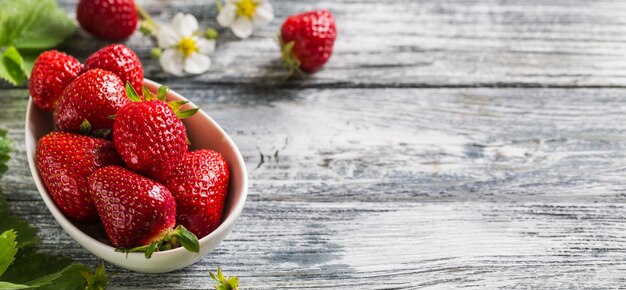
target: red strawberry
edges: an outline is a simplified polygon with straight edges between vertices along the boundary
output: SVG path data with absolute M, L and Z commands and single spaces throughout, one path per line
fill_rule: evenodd
M 116 148 L 129 168 L 160 182 L 166 181 L 171 173 L 188 149 L 186 132 L 185 127 L 178 117 L 184 118 L 192 115 L 197 109 L 177 112 L 183 103 L 179 102 L 167 103 L 161 100 L 156 100 L 147 89 L 144 89 L 145 102 L 141 100 L 127 82 L 127 91 L 132 102 L 119 110 L 115 118 L 113 133 L 113 138 Z M 164 101 L 166 93 L 161 91 L 161 96 Z
M 91 129 L 101 131 L 111 130 L 113 126 L 113 120 L 108 117 L 117 113 L 118 109 L 131 102 L 125 95 L 125 88 L 118 76 L 111 72 L 99 69 L 94 69 L 86 72 L 70 83 L 63 93 L 63 97 L 59 106 L 55 112 L 55 120 L 58 128 L 63 131 L 80 132 L 82 123 L 87 120 L 90 125 Z
M 70 82 L 78 76 L 82 69 L 82 64 L 74 58 L 61 52 L 55 50 L 51 50 L 40 54 L 34 63 L 31 76 L 29 82 L 30 93 L 35 104 L 44 111 L 53 111 L 58 105 L 63 91 Z
M 45 185 L 56 204 L 66 216 L 73 220 L 81 222 L 89 222 L 97 220 L 97 213 L 88 191 L 87 177 L 99 168 L 107 165 L 124 164 L 117 153 L 112 142 L 101 139 L 64 132 L 53 132 L 39 139 L 36 151 L 36 164 Z
M 198 252 L 199 246 L 197 238 L 183 227 L 172 229 L 175 225 L 176 206 L 174 198 L 166 187 L 154 181 L 123 168 L 115 166 L 110 166 L 99 169 L 88 178 L 90 195 L 94 202 L 107 234 L 112 244 L 126 252 L 145 251 L 147 259 L 156 250 L 174 247 L 178 242 L 191 251 Z M 131 249 L 127 248 L 138 247 Z
M 199 150 L 186 153 L 184 157 L 165 184 L 175 197 L 177 206 L 177 222 L 187 228 L 199 238 L 206 236 L 220 225 L 228 189 L 230 175 L 227 162 L 220 153 L 210 150 Z
M 141 62 L 135 53 L 129 48 L 121 44 L 112 44 L 97 51 L 87 58 L 85 62 L 85 70 L 88 70 L 98 68 L 112 72 L 119 76 L 123 83 L 130 82 L 134 89 L 140 92 L 143 81 L 144 74 Z
M 138 19 L 138 14 L 133 0 L 82 0 L 78 3 L 77 10 L 77 18 L 83 29 L 97 37 L 113 41 L 126 39 L 134 32 L 137 27 Z
M 280 40 L 282 54 L 285 65 L 292 71 L 299 69 L 308 73 L 313 73 L 326 63 L 331 56 L 334 42 L 337 34 L 334 19 L 331 13 L 325 10 L 318 10 L 288 17 L 282 25 L 281 29 Z

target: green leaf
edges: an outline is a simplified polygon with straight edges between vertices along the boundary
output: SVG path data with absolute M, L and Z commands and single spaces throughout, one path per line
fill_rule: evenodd
M 1 280 L 13 283 L 24 284 L 43 276 L 59 272 L 71 264 L 72 261 L 69 259 L 52 255 L 37 253 L 35 249 L 32 247 L 25 249 L 20 249 L 16 255 L 16 259 L 13 263 L 0 279 Z
M 8 290 L 15 289 L 26 289 L 30 287 L 31 286 L 25 285 L 17 284 L 6 282 L 4 282 L 0 281 L 0 289 Z
M 186 104 L 190 102 L 188 101 L 184 101 L 180 100 L 182 101 L 172 101 L 167 103 L 167 104 L 171 109 L 174 113 L 175 113 L 179 112 L 181 107 Z
M 76 30 L 76 24 L 64 11 L 59 8 L 54 0 L 0 0 L 0 47 L 12 45 L 19 49 L 47 49 L 58 45 Z
M 184 227 L 185 226 L 180 225 L 174 231 L 172 235 L 173 235 L 184 248 L 191 252 L 199 252 L 199 248 L 200 248 L 199 242 L 196 236 L 191 232 Z
M 84 119 L 82 123 L 81 123 L 79 128 L 81 133 L 87 135 L 91 133 L 91 126 L 90 122 L 86 119 Z
M 145 100 L 148 101 L 154 100 L 156 99 L 153 93 L 144 85 L 142 87 L 142 92 Z
M 130 83 L 130 82 L 127 81 L 125 88 L 127 96 L 131 101 L 132 102 L 140 102 L 142 101 L 135 89 L 134 89 Z
M 2 276 L 11 263 L 12 263 L 17 252 L 16 234 L 14 230 L 9 230 L 0 234 L 0 276 Z
M 10 158 L 10 153 L 11 153 L 13 149 L 11 140 L 7 137 L 8 132 L 6 130 L 0 129 L 0 179 L 4 173 L 8 168 L 6 164 Z M 1 208 L 0 211 L 1 213 Z
M 26 76 L 25 73 L 24 62 L 20 54 L 14 46 L 10 46 L 10 47 L 0 54 L 0 78 L 5 80 L 10 83 L 14 85 L 20 85 L 24 81 Z
M 166 101 L 165 100 L 169 91 L 169 88 L 166 86 L 162 86 L 158 88 L 157 94 L 157 98 L 162 101 Z
M 2 194 L 0 194 L 0 232 L 2 232 L 13 229 L 18 234 L 16 239 L 18 248 L 28 248 L 36 245 L 39 243 L 39 239 L 36 236 L 36 230 L 29 225 L 26 221 L 19 218 L 8 213 L 8 208 L 5 200 Z
M 194 114 L 198 112 L 199 108 L 193 108 L 195 109 L 191 109 L 183 111 L 176 112 L 176 116 L 180 119 L 185 119 L 190 117 L 194 115 Z

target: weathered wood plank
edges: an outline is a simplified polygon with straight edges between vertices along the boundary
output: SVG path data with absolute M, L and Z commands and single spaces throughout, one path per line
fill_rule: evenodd
M 212 72 L 199 76 L 176 79 L 182 85 L 240 84 L 245 83 L 257 86 L 284 86 L 307 87 L 316 86 L 357 87 L 520 86 L 626 86 L 626 31 L 623 27 L 626 5 L 623 1 L 542 1 L 538 0 L 498 1 L 390 1 L 386 2 L 365 0 L 351 1 L 315 1 L 273 0 L 277 19 L 247 40 L 237 40 L 231 33 L 221 29 L 224 35 L 213 58 Z M 339 34 L 334 55 L 325 68 L 313 77 L 287 83 L 283 82 L 284 72 L 278 59 L 279 54 L 274 39 L 282 20 L 288 15 L 315 8 L 328 8 L 336 15 Z M 201 26 L 215 26 L 216 8 L 212 1 L 139 1 L 160 21 L 166 22 L 177 11 L 192 13 L 201 19 Z M 127 43 L 141 55 L 148 77 L 161 80 L 166 77 L 160 70 L 157 61 L 149 59 L 149 42 L 140 35 L 135 35 Z M 79 32 L 63 48 L 83 58 L 106 43 Z M 75 0 L 60 1 L 64 8 L 74 14 Z
M 298 90 L 282 89 L 268 90 L 216 87 L 210 90 L 183 88 L 179 90 L 217 120 L 235 140 L 245 158 L 250 175 L 251 200 L 302 201 L 551 201 L 622 202 L 626 200 L 624 179 L 626 137 L 625 90 L 619 89 L 594 90 L 588 89 L 366 89 Z M 8 100 L 0 110 L 0 123 L 8 127 L 18 146 L 18 151 L 0 188 L 13 200 L 39 200 L 31 181 L 23 149 L 24 90 L 2 91 Z
M 235 230 L 219 248 L 200 262 L 183 270 L 165 275 L 144 275 L 111 268 L 120 272 L 112 280 L 115 289 L 208 289 L 211 284 L 207 272 L 220 265 L 228 273 L 238 274 L 245 289 L 319 289 L 330 286 L 334 289 L 404 289 L 430 286 L 440 288 L 464 287 L 477 289 L 492 288 L 540 288 L 544 289 L 567 288 L 620 288 L 626 281 L 621 274 L 626 268 L 626 251 L 622 248 L 626 238 L 626 207 L 621 204 L 547 203 L 482 203 L 478 202 L 428 203 L 298 202 L 249 202 Z M 35 223 L 44 238 L 42 248 L 46 252 L 68 255 L 87 264 L 96 264 L 96 259 L 77 245 L 57 226 L 41 201 L 13 202 L 12 208 Z

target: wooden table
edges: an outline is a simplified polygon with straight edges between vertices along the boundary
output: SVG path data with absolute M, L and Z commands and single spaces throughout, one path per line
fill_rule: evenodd
M 194 77 L 174 78 L 161 73 L 157 62 L 149 58 L 150 42 L 137 34 L 126 43 L 142 57 L 148 77 L 167 84 L 206 110 L 234 139 L 244 156 L 250 176 L 250 194 L 246 207 L 234 230 L 217 250 L 195 265 L 167 275 L 142 275 L 108 266 L 118 273 L 112 281 L 112 288 L 170 289 L 205 288 L 212 284 L 207 272 L 221 266 L 227 274 L 239 275 L 243 289 L 384 289 L 432 287 L 437 288 L 615 288 L 626 285 L 626 109 L 626 4 L 622 1 L 544 0 L 490 1 L 430 0 L 379 1 L 371 0 L 330 1 L 272 0 L 278 18 L 248 40 L 239 40 L 223 29 L 210 73 Z M 92 266 L 98 260 L 80 247 L 56 223 L 40 199 L 28 169 L 24 150 L 23 123 L 28 93 L 26 87 L 14 88 L 1 84 L 0 127 L 8 128 L 17 148 L 0 188 L 10 201 L 11 209 L 37 226 L 43 239 L 42 251 L 67 255 Z M 308 78 L 285 82 L 274 37 L 285 16 L 314 8 L 328 8 L 335 14 L 339 33 L 333 57 L 323 70 Z M 215 25 L 216 6 L 209 0 L 140 1 L 161 22 L 179 11 L 194 13 L 204 27 Z M 80 31 L 60 48 L 83 59 L 104 44 Z M 61 0 L 60 5 L 74 14 L 75 0 Z

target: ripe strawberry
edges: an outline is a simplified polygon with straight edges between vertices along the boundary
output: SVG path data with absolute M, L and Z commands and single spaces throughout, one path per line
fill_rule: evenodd
M 227 162 L 220 153 L 210 150 L 199 150 L 186 153 L 184 157 L 165 184 L 175 197 L 177 206 L 177 222 L 187 228 L 199 238 L 206 236 L 220 225 L 228 189 L 230 175 Z
M 102 48 L 94 53 L 85 60 L 85 70 L 88 70 L 98 68 L 112 72 L 119 76 L 123 83 L 130 82 L 134 89 L 140 91 L 143 81 L 144 74 L 141 62 L 135 53 L 129 48 L 121 44 L 113 44 Z
M 113 41 L 126 39 L 134 32 L 137 27 L 138 19 L 138 14 L 133 0 L 80 0 L 77 7 L 77 19 L 83 29 L 97 37 Z
M 44 111 L 53 111 L 58 105 L 63 91 L 70 82 L 78 76 L 82 69 L 82 64 L 77 60 L 71 56 L 54 50 L 41 53 L 34 63 L 31 76 L 29 82 L 30 93 L 35 104 Z
M 94 69 L 86 72 L 71 82 L 65 90 L 59 106 L 55 112 L 55 120 L 58 128 L 63 131 L 81 132 L 81 125 L 87 120 L 94 132 L 99 131 L 106 135 L 106 130 L 111 130 L 113 126 L 113 120 L 108 117 L 117 113 L 118 109 L 131 102 L 125 95 L 125 88 L 118 76 L 111 72 L 99 69 Z
M 73 220 L 86 223 L 97 220 L 97 213 L 88 191 L 87 177 L 99 168 L 109 165 L 124 164 L 117 153 L 112 142 L 101 139 L 64 132 L 52 132 L 39 139 L 36 151 L 36 164 L 45 185 L 56 204 L 67 217 Z
M 173 228 L 175 224 L 176 206 L 174 198 L 166 187 L 145 177 L 118 166 L 109 166 L 100 169 L 88 177 L 89 191 L 111 243 L 122 251 L 129 252 L 141 251 L 146 253 L 146 259 L 155 251 L 174 247 L 179 243 L 189 250 L 195 252 L 199 252 L 199 244 L 197 238 L 183 227 Z
M 114 144 L 120 155 L 130 169 L 137 171 L 157 181 L 162 182 L 166 181 L 176 165 L 182 160 L 183 156 L 188 150 L 186 130 L 183 124 L 178 118 L 185 118 L 194 114 L 198 109 L 183 111 L 177 111 L 183 103 L 179 102 L 164 103 L 166 92 L 159 88 L 161 100 L 155 99 L 149 91 L 144 88 L 144 96 L 147 101 L 142 101 L 128 82 L 126 86 L 128 96 L 133 102 L 120 109 L 116 115 L 114 124 L 113 135 Z
M 312 73 L 316 71 L 327 62 L 332 53 L 333 45 L 337 35 L 334 18 L 330 12 L 325 10 L 318 10 L 288 17 L 282 25 L 279 39 L 284 63 L 289 68 L 291 72 L 301 70 L 308 73 Z

